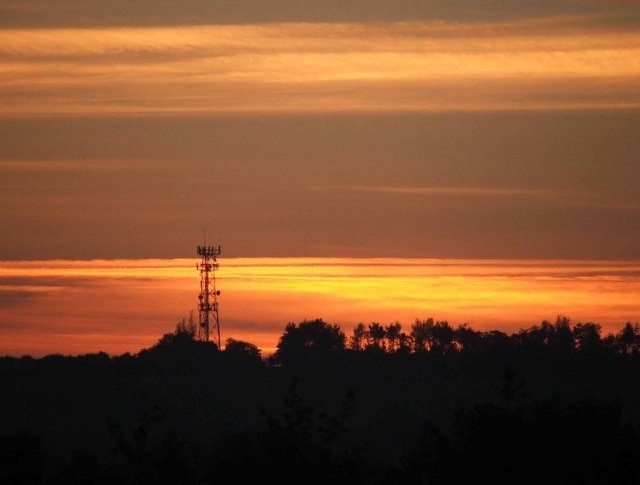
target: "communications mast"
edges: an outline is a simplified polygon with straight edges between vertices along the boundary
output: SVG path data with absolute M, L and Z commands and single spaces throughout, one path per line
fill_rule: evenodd
M 217 296 L 221 293 L 216 288 L 215 272 L 219 266 L 217 259 L 221 251 L 221 247 L 207 246 L 197 246 L 197 253 L 201 258 L 201 262 L 195 266 L 199 271 L 201 275 L 199 301 L 199 325 L 198 338 L 205 341 L 214 340 L 220 350 L 221 348 L 220 331 Z

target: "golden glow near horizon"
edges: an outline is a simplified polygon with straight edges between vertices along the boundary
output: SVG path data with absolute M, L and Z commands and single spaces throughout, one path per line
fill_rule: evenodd
M 216 275 L 221 292 L 220 305 L 222 339 L 232 338 L 256 344 L 266 355 L 272 352 L 287 323 L 319 318 L 339 326 L 348 336 L 358 322 L 388 324 L 398 320 L 407 333 L 415 319 L 447 320 L 454 327 L 467 323 L 476 331 L 500 330 L 510 334 L 564 314 L 575 323 L 588 321 L 601 324 L 604 334 L 618 332 L 627 321 L 637 321 L 640 310 L 640 262 L 585 261 L 451 260 L 386 258 L 356 259 L 326 258 L 231 258 L 223 260 Z M 6 324 L 0 339 L 0 355 L 44 355 L 50 353 L 77 354 L 104 351 L 113 355 L 128 352 L 135 353 L 154 344 L 163 334 L 174 331 L 176 323 L 195 309 L 200 277 L 192 259 L 162 260 L 18 261 L 0 263 L 0 295 Z
M 640 37 L 634 29 L 605 31 L 583 27 L 580 18 L 567 17 L 532 20 L 516 20 L 502 23 L 426 22 L 328 23 L 284 23 L 244 25 L 157 27 L 14 29 L 0 30 L 0 89 L 4 115 L 190 113 L 248 112 L 428 111 L 506 109 L 534 109 L 627 108 L 640 106 L 640 94 L 636 83 L 640 72 Z

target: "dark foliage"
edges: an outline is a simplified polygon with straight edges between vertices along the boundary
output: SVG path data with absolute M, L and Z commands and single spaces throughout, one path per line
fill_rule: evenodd
M 498 331 L 483 332 L 430 319 L 416 321 L 407 334 L 398 323 L 358 325 L 348 343 L 340 328 L 320 319 L 287 325 L 274 356 L 264 359 L 256 345 L 228 338 L 224 349 L 196 339 L 189 326 L 180 325 L 147 350 L 113 357 L 103 353 L 74 356 L 50 355 L 41 359 L 0 357 L 0 384 L 3 391 L 0 418 L 0 484 L 212 484 L 224 481 L 277 480 L 282 482 L 372 484 L 456 484 L 490 480 L 499 483 L 625 484 L 640 483 L 640 390 L 635 384 L 640 376 L 639 325 L 627 323 L 618 333 L 601 338 L 598 324 L 573 324 L 563 316 L 554 323 L 544 322 L 510 336 Z
M 320 319 L 306 320 L 297 325 L 293 323 L 287 324 L 283 333 L 278 342 L 276 351 L 269 361 L 274 365 L 296 365 L 297 363 L 324 359 L 344 350 L 346 338 L 338 325 L 332 325 Z

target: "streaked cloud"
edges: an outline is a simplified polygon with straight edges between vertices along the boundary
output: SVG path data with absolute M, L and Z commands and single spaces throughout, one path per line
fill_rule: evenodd
M 372 193 L 407 196 L 483 198 L 515 198 L 540 199 L 546 202 L 569 206 L 628 211 L 640 211 L 640 205 L 632 201 L 613 198 L 611 194 L 587 192 L 578 192 L 563 190 L 519 188 L 487 187 L 473 187 L 425 186 L 421 187 L 411 186 L 369 186 L 328 185 L 324 186 L 311 186 L 307 189 L 313 192 L 349 192 Z
M 309 189 L 315 191 L 346 191 L 365 192 L 384 193 L 404 195 L 447 196 L 465 196 L 498 197 L 504 196 L 513 197 L 530 197 L 543 198 L 558 197 L 558 192 L 544 189 L 506 188 L 476 187 L 448 187 L 444 186 L 432 187 L 414 187 L 364 186 L 316 186 Z
M 511 333 L 563 314 L 578 322 L 592 321 L 601 324 L 604 333 L 619 331 L 626 321 L 638 321 L 640 304 L 635 296 L 640 292 L 640 263 L 632 261 L 416 259 L 398 258 L 222 258 L 216 277 L 220 295 L 221 332 L 223 340 L 229 337 L 254 343 L 266 353 L 272 352 L 287 323 L 316 317 L 340 326 L 348 335 L 358 322 L 386 324 L 399 320 L 407 332 L 415 319 L 432 318 L 449 321 L 454 327 L 467 322 L 476 330 L 500 330 Z M 196 306 L 200 282 L 194 259 L 169 260 L 11 261 L 0 263 L 0 301 L 3 317 L 0 321 L 0 355 L 41 355 L 58 352 L 72 354 L 104 351 L 114 354 L 138 351 L 153 344 L 165 333 L 173 331 L 177 322 L 190 314 Z
M 0 172 L 60 172 L 71 171 L 75 172 L 94 171 L 132 170 L 135 169 L 134 165 L 126 162 L 108 161 L 83 160 L 79 161 L 67 160 L 0 160 Z
M 5 115 L 46 114 L 106 114 L 258 112 L 429 111 L 467 110 L 627 108 L 640 106 L 640 90 L 636 87 L 640 71 L 640 38 L 635 29 L 593 30 L 572 26 L 572 18 L 525 20 L 503 23 L 416 22 L 312 24 L 305 23 L 163 27 L 72 29 L 9 29 L 0 31 L 0 97 Z
M 456 2 L 449 0 L 397 0 L 393 2 L 386 0 L 325 0 L 320 6 L 315 0 L 298 0 L 294 2 L 274 1 L 265 6 L 264 0 L 244 0 L 240 2 L 224 0 L 209 1 L 197 0 L 184 0 L 179 3 L 169 0 L 139 0 L 134 3 L 127 0 L 68 0 L 61 2 L 54 0 L 4 0 L 0 5 L 0 25 L 56 27 L 65 26 L 153 26 L 207 24 L 248 24 L 282 22 L 379 22 L 413 19 L 430 20 L 480 21 L 534 18 L 549 15 L 579 15 L 612 25 L 628 23 L 638 18 L 635 2 L 615 1 L 589 1 L 523 0 L 516 2 L 508 0 L 486 0 L 480 3 Z

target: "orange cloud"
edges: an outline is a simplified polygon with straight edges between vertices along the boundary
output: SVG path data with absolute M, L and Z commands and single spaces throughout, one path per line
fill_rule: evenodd
M 500 330 L 511 333 L 564 313 L 575 321 L 601 323 L 605 332 L 617 332 L 626 321 L 637 321 L 640 310 L 640 264 L 636 262 L 566 261 L 456 260 L 377 258 L 350 259 L 278 258 L 224 258 L 216 275 L 218 279 L 222 339 L 233 338 L 254 343 L 266 354 L 272 352 L 287 323 L 316 317 L 339 325 L 348 335 L 358 322 L 401 323 L 407 332 L 416 318 L 447 319 L 453 326 L 468 323 L 476 330 Z M 0 355 L 106 352 L 113 354 L 138 351 L 155 343 L 162 334 L 173 331 L 176 323 L 196 307 L 200 279 L 193 259 L 168 260 L 29 261 L 3 262 L 0 266 L 0 302 L 3 312 L 0 337 Z
M 322 112 L 327 111 L 414 111 L 636 107 L 640 105 L 636 79 L 640 74 L 640 39 L 635 31 L 587 29 L 579 23 L 572 28 L 570 18 L 500 23 L 395 22 L 368 24 L 312 24 L 308 23 L 141 28 L 64 29 L 12 29 L 0 31 L 0 95 L 4 100 L 4 114 L 110 113 Z

